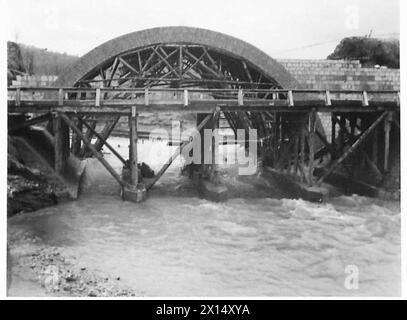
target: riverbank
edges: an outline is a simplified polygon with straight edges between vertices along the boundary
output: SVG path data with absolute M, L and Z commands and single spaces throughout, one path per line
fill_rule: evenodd
M 32 156 L 31 165 L 28 165 L 24 159 L 24 150 L 15 138 L 9 136 L 8 143 L 8 156 L 7 160 L 8 165 L 7 180 L 7 216 L 9 217 L 19 213 L 25 213 L 34 211 L 49 206 L 56 205 L 59 200 L 67 199 L 69 196 L 64 185 L 51 176 L 44 166 Z
M 133 296 L 139 296 L 143 294 L 127 287 L 120 282 L 120 276 L 117 275 L 113 276 L 94 271 L 84 265 L 73 256 L 66 256 L 56 247 L 49 246 L 42 243 L 40 238 L 26 232 L 22 234 L 14 234 L 9 241 L 11 271 L 11 282 L 8 296 L 47 296 L 98 297 Z
M 10 294 L 16 293 L 19 283 L 29 291 L 20 291 L 19 296 L 35 296 L 46 294 L 51 296 L 98 295 L 120 295 L 124 290 L 137 296 L 348 296 L 396 296 L 400 294 L 400 204 L 396 201 L 386 201 L 353 195 L 333 198 L 323 203 L 312 203 L 302 200 L 288 199 L 281 191 L 277 182 L 263 179 L 262 175 L 242 176 L 233 173 L 236 168 L 227 168 L 224 178 L 232 196 L 226 202 L 216 203 L 200 198 L 190 179 L 180 174 L 182 160 L 178 158 L 150 192 L 147 201 L 137 204 L 122 201 L 117 183 L 96 159 L 88 159 L 79 199 L 38 210 L 34 213 L 17 215 L 8 219 L 8 240 L 11 246 L 14 285 L 10 288 Z M 153 170 L 158 170 L 175 147 L 163 142 L 140 141 L 140 160 L 149 163 Z M 359 267 L 359 290 L 349 291 L 344 285 L 348 264 Z M 112 138 L 111 142 L 123 156 L 128 153 L 126 139 Z M 105 154 L 106 158 L 119 173 L 123 164 L 111 154 Z M 72 289 L 68 270 L 73 272 L 77 281 Z M 61 282 L 52 290 L 55 273 Z M 45 284 L 47 277 L 52 289 L 47 292 Z M 38 294 L 34 292 L 33 286 L 38 286 Z M 29 281 L 23 284 L 19 281 L 25 278 Z M 93 274 L 98 278 L 93 282 Z

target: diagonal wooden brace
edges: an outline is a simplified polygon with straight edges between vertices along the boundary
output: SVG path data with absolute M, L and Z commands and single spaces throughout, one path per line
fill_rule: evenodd
M 103 137 L 98 133 L 82 118 L 78 116 L 78 120 L 89 130 L 97 137 L 98 137 L 109 150 L 111 150 L 114 155 L 124 164 L 126 163 L 125 159 L 106 141 L 104 137 Z M 96 147 L 94 149 L 98 151 Z
M 76 133 L 82 140 L 86 146 L 90 149 L 92 153 L 98 160 L 107 170 L 119 184 L 123 187 L 127 185 L 120 177 L 117 173 L 111 166 L 103 157 L 94 147 L 91 143 L 75 125 L 69 118 L 65 113 L 59 112 L 58 115 L 72 130 L 76 132 Z
M 321 176 L 317 182 L 317 184 L 319 187 L 324 180 L 324 179 L 332 173 L 342 162 L 360 146 L 380 123 L 388 114 L 388 112 L 384 112 L 366 131 L 362 133 L 358 140 L 354 142 L 352 146 L 347 150 L 345 151 L 343 155 L 333 162 L 331 166 L 323 176 Z
M 147 190 L 151 189 L 154 185 L 160 178 L 172 163 L 181 153 L 184 148 L 192 142 L 190 141 L 186 141 L 181 143 L 181 144 L 158 172 L 155 176 L 153 180 L 148 184 L 147 189 Z M 214 115 L 210 114 L 204 118 L 197 128 L 197 129 L 198 135 L 200 131 L 205 125 L 212 117 Z

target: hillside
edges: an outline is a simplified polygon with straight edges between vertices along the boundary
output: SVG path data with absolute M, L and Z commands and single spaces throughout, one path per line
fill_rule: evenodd
M 62 53 L 50 51 L 32 46 L 27 45 L 23 44 L 18 44 L 9 41 L 8 44 L 9 65 L 13 59 L 9 52 L 13 52 L 19 50 L 15 48 L 19 47 L 20 54 L 22 59 L 22 69 L 26 70 L 26 72 L 30 74 L 41 75 L 59 75 L 65 67 L 77 60 L 80 57 Z

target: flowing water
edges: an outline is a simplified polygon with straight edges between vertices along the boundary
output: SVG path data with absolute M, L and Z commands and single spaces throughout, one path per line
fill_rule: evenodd
M 29 232 L 40 238 L 44 244 L 57 247 L 65 254 L 75 256 L 84 266 L 120 277 L 123 282 L 148 296 L 209 296 L 372 295 L 400 295 L 400 208 L 398 202 L 387 202 L 359 196 L 341 196 L 321 204 L 284 198 L 278 187 L 256 175 L 244 177 L 229 174 L 227 178 L 232 197 L 224 203 L 215 203 L 199 198 L 189 179 L 180 174 L 181 161 L 176 161 L 149 194 L 147 201 L 137 204 L 122 201 L 116 183 L 94 158 L 88 164 L 80 199 L 9 219 L 8 230 L 9 237 L 22 232 Z M 139 145 L 140 158 L 157 170 L 168 156 L 165 142 L 145 141 Z M 359 273 L 358 289 L 350 290 L 345 287 L 347 265 L 356 267 Z M 125 139 L 111 138 L 110 143 L 126 156 L 128 143 Z M 106 158 L 120 171 L 121 163 L 107 153 Z

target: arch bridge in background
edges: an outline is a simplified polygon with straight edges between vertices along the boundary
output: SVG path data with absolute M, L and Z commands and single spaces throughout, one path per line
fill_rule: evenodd
M 92 50 L 67 69 L 58 80 L 57 86 L 93 86 L 116 87 L 151 87 L 156 86 L 222 88 L 258 88 L 262 89 L 273 88 L 299 88 L 299 83 L 282 65 L 262 51 L 246 42 L 224 34 L 208 30 L 188 27 L 163 27 L 144 30 L 124 35 L 106 42 Z
M 185 27 L 162 27 L 134 32 L 108 41 L 92 50 L 66 69 L 58 79 L 55 88 L 39 88 L 38 92 L 46 89 L 54 99 L 36 99 L 34 88 L 17 88 L 14 99 L 9 99 L 9 112 L 36 112 L 41 115 L 11 129 L 19 128 L 48 119 L 50 113 L 53 117 L 49 127 L 55 136 L 55 171 L 62 171 L 70 152 L 79 157 L 95 156 L 122 186 L 125 195 L 137 201 L 143 198 L 143 187 L 152 188 L 178 154 L 173 155 L 151 180 L 139 175 L 137 151 L 138 128 L 137 123 L 138 113 L 146 111 L 197 113 L 197 130 L 219 128 L 219 118 L 235 132 L 243 128 L 248 136 L 250 129 L 257 129 L 259 155 L 270 168 L 270 172 L 291 190 L 303 190 L 296 196 L 308 196 L 313 199 L 321 199 L 322 193 L 307 190 L 332 177 L 337 181 L 341 179 L 348 185 L 358 186 L 373 194 L 377 192 L 396 157 L 389 157 L 398 149 L 399 125 L 399 92 L 384 92 L 385 99 L 375 99 L 377 92 L 348 91 L 302 90 L 300 84 L 282 65 L 262 51 L 239 39 L 209 30 Z M 107 140 L 122 116 L 130 133 L 129 160 L 125 159 L 108 144 Z M 110 149 L 120 160 L 129 174 L 120 177 L 100 153 L 103 146 Z M 204 179 L 216 177 L 217 167 L 201 164 L 198 169 L 200 178 Z M 328 115 L 330 135 L 327 137 L 319 121 L 318 112 L 324 112 Z M 32 97 L 24 102 L 21 94 L 32 92 Z M 181 141 L 178 153 L 189 143 Z M 218 148 L 212 143 L 211 150 Z

